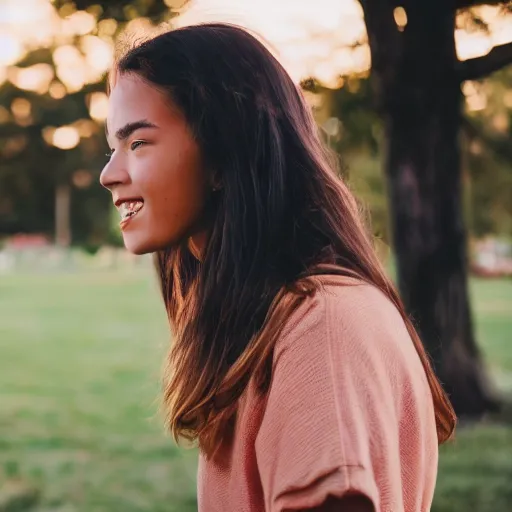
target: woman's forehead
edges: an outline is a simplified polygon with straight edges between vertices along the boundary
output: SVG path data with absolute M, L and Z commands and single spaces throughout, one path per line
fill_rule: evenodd
M 127 124 L 143 119 L 157 125 L 163 124 L 165 120 L 171 113 L 162 94 L 155 88 L 140 78 L 133 74 L 123 74 L 118 76 L 112 89 L 109 99 L 108 112 L 106 124 L 107 132 L 110 136 L 114 136 L 115 132 Z

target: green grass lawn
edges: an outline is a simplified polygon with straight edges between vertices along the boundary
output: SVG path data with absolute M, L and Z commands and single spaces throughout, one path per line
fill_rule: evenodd
M 164 435 L 158 413 L 160 370 L 168 339 L 165 316 L 151 275 L 139 270 L 131 275 L 124 273 L 41 274 L 0 276 L 0 511 L 28 510 L 28 504 L 35 501 L 35 511 L 75 512 L 196 511 L 195 490 L 196 452 L 179 449 Z M 462 511 L 483 512 L 512 511 L 512 427 L 487 424 L 460 430 L 456 442 L 443 449 L 434 512 Z M 499 386 L 512 391 L 512 281 L 473 282 L 473 295 L 477 313 L 478 336 Z M 19 492 L 19 501 L 5 497 Z
M 510 423 L 501 425 L 490 423 L 460 428 L 454 442 L 441 448 L 440 466 L 433 512 L 457 512 L 461 511 L 484 512 L 508 512 L 512 510 L 512 427 Z M 512 280 L 474 280 L 471 286 L 473 305 L 476 315 L 476 327 L 478 339 L 495 384 L 508 396 L 512 393 Z
M 164 436 L 160 419 L 157 415 L 161 366 L 168 338 L 164 311 L 151 278 L 139 272 L 131 276 L 118 274 L 2 276 L 0 282 L 0 466 L 4 471 L 4 477 L 19 476 L 34 483 L 42 492 L 38 511 L 170 511 L 183 512 L 195 510 L 195 452 L 176 449 L 169 437 Z

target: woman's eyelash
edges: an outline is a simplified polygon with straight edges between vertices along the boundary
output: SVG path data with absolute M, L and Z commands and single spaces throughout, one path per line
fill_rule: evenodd
M 132 151 L 136 149 L 142 145 L 145 144 L 145 141 L 139 140 L 135 140 L 130 146 L 130 148 Z M 109 151 L 105 154 L 109 160 L 112 157 L 115 150 L 114 149 L 110 149 L 110 151 Z
M 136 149 L 142 145 L 146 143 L 145 142 L 141 140 L 137 140 L 131 143 L 130 148 L 132 151 Z

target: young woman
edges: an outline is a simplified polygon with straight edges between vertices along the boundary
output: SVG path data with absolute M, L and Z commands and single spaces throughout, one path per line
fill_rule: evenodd
M 207 24 L 170 31 L 132 49 L 118 61 L 111 75 L 107 128 L 112 154 L 100 177 L 119 210 L 125 247 L 134 254 L 154 253 L 164 300 L 173 334 L 163 394 L 168 426 L 175 437 L 197 440 L 200 450 L 198 477 L 198 503 L 200 512 L 355 511 L 416 512 L 430 509 L 436 479 L 438 444 L 450 438 L 456 424 L 453 410 L 430 366 L 421 343 L 391 283 L 379 263 L 351 192 L 336 174 L 324 150 L 310 112 L 299 90 L 276 60 L 258 40 L 240 28 L 222 24 Z

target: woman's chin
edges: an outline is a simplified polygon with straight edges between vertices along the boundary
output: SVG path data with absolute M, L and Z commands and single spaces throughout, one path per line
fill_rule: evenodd
M 129 236 L 124 236 L 124 244 L 127 251 L 135 255 L 142 255 L 154 252 L 158 250 L 157 244 L 151 243 L 151 241 L 146 239 L 141 239 L 137 237 Z
M 127 251 L 135 255 L 142 255 L 157 252 L 178 244 L 180 239 L 176 240 L 173 237 L 164 239 L 157 237 L 150 238 L 146 236 L 138 236 L 133 232 L 131 233 L 125 233 L 123 237 L 125 247 Z

